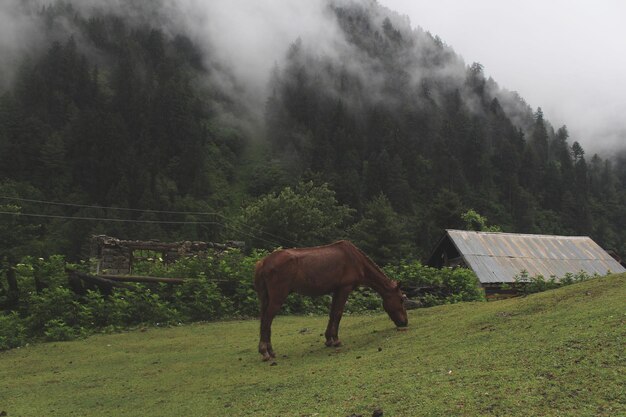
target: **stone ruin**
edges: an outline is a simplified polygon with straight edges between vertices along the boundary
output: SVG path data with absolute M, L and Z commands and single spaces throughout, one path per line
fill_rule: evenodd
M 124 275 L 132 273 L 133 262 L 140 259 L 146 259 L 135 252 L 144 251 L 156 252 L 165 263 L 171 263 L 183 257 L 206 253 L 209 249 L 216 250 L 225 250 L 231 248 L 243 248 L 245 243 L 235 241 L 219 243 L 196 241 L 185 241 L 169 243 L 152 240 L 147 241 L 129 240 L 124 240 L 104 235 L 97 235 L 92 237 L 91 257 L 96 261 L 94 271 L 95 275 Z

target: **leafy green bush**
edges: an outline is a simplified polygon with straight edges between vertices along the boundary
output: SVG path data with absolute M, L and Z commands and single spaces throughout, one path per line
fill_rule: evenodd
M 348 299 L 344 310 L 349 313 L 353 313 L 382 310 L 382 299 L 376 292 L 368 288 L 359 288 L 351 293 Z
M 253 282 L 256 262 L 266 256 L 268 252 L 261 250 L 256 250 L 246 257 L 240 250 L 232 249 L 222 253 L 217 260 L 215 267 L 215 278 L 221 281 L 221 289 L 223 296 L 231 300 L 233 304 L 233 313 L 239 316 L 257 316 L 259 309 L 258 299 Z
M 67 341 L 72 340 L 76 338 L 80 335 L 80 328 L 72 327 L 67 324 L 62 320 L 54 319 L 47 322 L 44 327 L 44 333 L 46 341 Z
M 88 290 L 87 293 L 83 299 L 79 311 L 79 320 L 82 325 L 96 328 L 108 326 L 109 324 L 111 313 L 110 303 L 108 303 L 103 294 L 98 291 Z
M 0 316 L 0 349 L 6 349 L 21 345 L 32 339 L 59 340 L 70 340 L 95 331 L 114 330 L 144 323 L 159 325 L 202 320 L 215 320 L 227 317 L 257 317 L 259 312 L 258 298 L 253 283 L 255 263 L 266 255 L 267 251 L 255 251 L 247 255 L 238 250 L 232 249 L 221 252 L 183 258 L 172 264 L 165 264 L 155 253 L 151 260 L 136 262 L 133 273 L 153 276 L 186 278 L 184 284 L 133 284 L 128 288 L 115 288 L 109 296 L 90 289 L 80 297 L 64 286 L 66 281 L 64 259 L 56 256 L 46 259 L 27 257 L 17 267 L 17 275 L 20 280 L 20 291 L 24 294 L 19 311 Z M 419 262 L 404 262 L 384 268 L 388 275 L 400 281 L 403 285 L 429 287 L 428 291 L 419 296 L 420 303 L 425 306 L 464 301 L 483 300 L 484 296 L 473 273 L 464 269 L 447 269 L 439 270 L 422 266 Z M 328 314 L 331 302 L 330 295 L 315 298 L 291 294 L 283 305 L 282 314 Z M 360 288 L 350 295 L 345 308 L 346 313 L 355 313 L 381 310 L 382 304 L 380 296 L 370 288 Z M 88 264 L 78 264 L 71 267 L 86 270 Z M 573 276 L 569 280 L 579 279 Z
M 166 263 L 155 254 L 151 257 L 146 258 L 133 264 L 133 275 L 142 275 L 162 277 L 187 278 L 195 278 L 204 275 L 213 278 L 213 266 L 215 262 L 215 256 L 211 253 L 203 254 L 180 258 L 173 263 Z
M 19 317 L 18 312 L 11 312 L 7 314 L 0 313 L 0 351 L 24 345 L 27 342 L 28 338 L 25 324 L 23 319 Z
M 293 293 L 287 297 L 287 299 L 283 305 L 281 311 L 284 314 L 293 314 L 297 315 L 310 314 L 328 314 L 331 302 L 331 297 L 327 295 L 319 297 L 308 297 Z
M 485 301 L 485 295 L 477 277 L 471 270 L 464 268 L 445 268 L 439 269 L 423 266 L 419 261 L 411 261 L 402 263 L 390 265 L 384 268 L 388 276 L 399 281 L 402 287 L 418 289 L 419 296 L 413 297 L 424 306 L 429 306 L 467 301 Z
M 52 288 L 65 285 L 67 281 L 67 276 L 65 272 L 66 263 L 64 257 L 60 255 L 53 255 L 46 259 L 28 256 L 23 258 L 21 262 L 16 265 L 16 277 L 18 284 L 20 299 L 27 299 L 32 293 L 40 291 L 46 288 Z
M 514 286 L 520 293 L 527 294 L 542 292 L 548 290 L 557 288 L 565 285 L 569 285 L 587 280 L 598 276 L 597 274 L 591 275 L 582 270 L 578 274 L 567 273 L 561 278 L 553 276 L 547 279 L 541 275 L 530 277 L 528 271 L 522 270 L 514 279 L 515 281 Z
M 182 317 L 179 311 L 169 302 L 162 299 L 159 295 L 143 285 L 139 284 L 135 284 L 134 289 L 115 289 L 109 298 L 112 304 L 111 315 L 111 324 L 121 326 L 145 323 L 158 324 L 156 325 L 175 323 L 180 321 Z
M 34 335 L 38 335 L 44 329 L 46 324 L 53 320 L 61 321 L 70 326 L 79 325 L 79 304 L 76 297 L 72 291 L 64 287 L 54 287 L 45 289 L 40 293 L 36 293 L 30 294 L 28 301 L 28 323 L 29 331 Z
M 203 273 L 200 277 L 189 279 L 183 284 L 177 287 L 175 291 L 174 306 L 182 315 L 187 320 L 193 321 L 200 320 L 214 320 L 229 315 L 233 310 L 233 301 L 224 297 L 215 283 L 207 280 Z

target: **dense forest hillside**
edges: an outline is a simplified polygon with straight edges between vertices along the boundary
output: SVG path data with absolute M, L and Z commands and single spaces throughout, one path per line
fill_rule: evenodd
M 263 118 L 256 117 L 241 93 L 247 86 L 188 31 L 167 23 L 166 2 L 129 2 L 145 12 L 133 15 L 113 7 L 87 8 L 71 2 L 23 2 L 21 13 L 27 14 L 39 31 L 37 46 L 22 54 L 11 79 L 4 80 L 0 101 L 0 252 L 4 266 L 27 254 L 41 256 L 59 252 L 73 259 L 87 257 L 89 236 L 104 233 L 124 238 L 194 240 L 245 240 L 252 246 L 274 247 L 324 243 L 344 236 L 352 239 L 381 262 L 426 255 L 445 228 L 467 227 L 461 215 L 472 208 L 506 231 L 592 236 L 600 245 L 626 254 L 626 157 L 609 160 L 589 155 L 564 126 L 556 128 L 515 93 L 503 89 L 485 75 L 480 63 L 466 64 L 449 45 L 374 1 L 328 0 L 324 14 L 338 28 L 332 52 L 296 38 L 283 59 L 271 73 Z

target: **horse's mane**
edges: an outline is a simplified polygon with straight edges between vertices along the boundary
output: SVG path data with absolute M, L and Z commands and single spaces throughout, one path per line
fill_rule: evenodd
M 385 284 L 390 284 L 393 282 L 386 274 L 368 255 L 355 245 L 349 241 L 340 241 L 336 243 L 346 242 L 352 248 L 356 249 L 356 252 L 365 260 L 368 265 L 386 279 L 381 281 Z

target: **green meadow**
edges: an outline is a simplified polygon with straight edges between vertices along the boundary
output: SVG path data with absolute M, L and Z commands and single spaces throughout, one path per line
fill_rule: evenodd
M 258 341 L 258 322 L 254 320 L 207 323 L 168 328 L 143 328 L 120 334 L 96 335 L 80 341 L 37 344 L 0 353 L 0 413 L 9 417 L 82 416 L 371 416 L 376 409 L 388 416 L 626 416 L 626 274 L 609 276 L 530 296 L 494 302 L 463 303 L 410 311 L 409 330 L 398 332 L 385 314 L 344 316 L 340 331 L 343 347 L 329 348 L 323 346 L 326 317 L 280 316 L 273 323 L 273 344 L 277 354 L 275 365 L 261 361 L 256 349 Z

